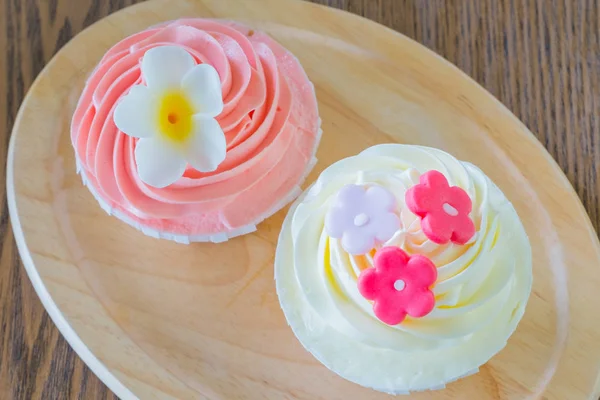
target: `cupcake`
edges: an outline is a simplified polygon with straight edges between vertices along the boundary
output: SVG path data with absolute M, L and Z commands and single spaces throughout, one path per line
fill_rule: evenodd
M 346 379 L 366 387 L 392 394 L 443 388 L 447 383 L 477 372 L 478 368 L 503 349 L 524 314 L 532 283 L 532 261 L 529 240 L 515 209 L 495 184 L 478 168 L 437 149 L 409 145 L 387 144 L 372 147 L 355 156 L 341 160 L 325 170 L 314 185 L 290 209 L 280 234 L 275 263 L 275 276 L 279 300 L 289 325 L 304 347 L 329 369 Z
M 204 19 L 183 19 L 153 27 L 126 38 L 107 51 L 87 81 L 72 120 L 71 134 L 78 170 L 84 183 L 105 211 L 148 235 L 185 243 L 200 241 L 220 242 L 255 230 L 258 223 L 275 213 L 301 193 L 300 185 L 316 162 L 315 154 L 320 138 L 320 122 L 314 88 L 297 59 L 267 35 L 233 22 Z

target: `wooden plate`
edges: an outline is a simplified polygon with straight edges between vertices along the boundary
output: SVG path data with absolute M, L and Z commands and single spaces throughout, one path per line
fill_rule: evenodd
M 452 65 L 416 43 L 384 27 L 352 15 L 303 2 L 283 0 L 155 0 L 129 8 L 100 21 L 67 44 L 40 75 L 23 103 L 13 132 L 8 163 L 9 205 L 16 237 L 25 267 L 46 309 L 67 340 L 95 373 L 122 399 L 186 399 L 381 399 L 387 396 L 357 386 L 335 376 L 304 351 L 287 326 L 276 296 L 272 266 L 277 237 L 285 210 L 260 225 L 256 233 L 221 244 L 181 245 L 149 238 L 104 213 L 78 179 L 68 133 L 71 115 L 87 75 L 112 43 L 157 22 L 187 16 L 234 18 L 270 34 L 298 56 L 317 88 L 324 133 L 318 156 L 320 161 L 309 178 L 310 183 L 326 165 L 378 143 L 397 142 L 435 146 L 480 166 L 513 201 L 532 241 L 534 256 L 534 289 L 524 318 L 507 347 L 477 374 L 449 385 L 445 390 L 413 395 L 417 399 L 584 399 L 599 395 L 600 323 L 597 318 L 597 292 L 600 287 L 600 254 L 598 241 L 585 212 L 564 175 L 531 133 L 500 103 Z

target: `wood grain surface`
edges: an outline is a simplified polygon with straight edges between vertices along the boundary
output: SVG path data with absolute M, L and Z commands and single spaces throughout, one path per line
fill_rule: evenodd
M 600 122 L 600 0 L 458 0 L 454 1 L 434 0 L 319 0 L 315 2 L 347 10 L 382 23 L 426 45 L 458 66 L 496 96 L 534 132 L 563 169 L 582 200 L 596 229 L 600 226 L 600 186 L 598 181 Z M 0 278 L 0 399 L 102 399 L 114 397 L 83 364 L 62 338 L 45 312 L 20 264 L 8 218 L 4 179 L 6 166 L 4 161 L 1 168 L 2 192 Z M 4 51 L 0 66 L 0 132 L 4 134 L 0 143 L 0 157 L 5 159 L 10 133 L 19 105 L 33 80 L 58 49 L 82 29 L 106 15 L 137 1 L 127 0 L 0 0 L 0 48 Z

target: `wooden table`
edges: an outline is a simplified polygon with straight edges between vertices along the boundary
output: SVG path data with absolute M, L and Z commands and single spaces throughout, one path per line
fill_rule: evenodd
M 534 132 L 563 169 L 582 200 L 596 229 L 600 226 L 600 145 L 600 0 L 312 0 L 359 14 L 384 24 L 420 42 L 453 62 L 503 102 Z M 0 175 L 2 195 L 0 273 L 0 399 L 102 399 L 114 397 L 72 351 L 46 314 L 20 264 L 9 222 L 4 185 L 5 167 L 3 162 Z M 58 49 L 82 29 L 104 16 L 139 0 L 0 0 L 0 49 L 6 49 L 0 65 L 0 130 L 4 135 L 0 145 L 0 156 L 5 158 L 12 125 L 20 103 L 33 80 Z

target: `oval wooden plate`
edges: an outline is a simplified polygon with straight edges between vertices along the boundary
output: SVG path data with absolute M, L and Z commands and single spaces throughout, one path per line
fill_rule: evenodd
M 584 210 L 564 175 L 531 133 L 505 107 L 455 67 L 418 44 L 386 28 L 350 14 L 299 1 L 281 0 L 154 0 L 116 13 L 87 29 L 64 47 L 40 75 L 22 105 L 13 133 L 8 164 L 9 205 L 15 234 L 27 272 L 48 312 L 71 345 L 100 378 L 121 398 L 164 399 L 381 399 L 387 396 L 355 385 L 332 374 L 303 349 L 286 324 L 275 293 L 272 266 L 277 237 L 286 209 L 260 225 L 257 232 L 222 244 L 181 245 L 149 238 L 104 213 L 82 184 L 75 171 L 74 155 L 69 140 L 69 121 L 86 78 L 106 50 L 121 38 L 162 21 L 185 16 L 232 18 L 267 32 L 298 56 L 316 86 L 324 130 L 317 166 L 308 179 L 311 183 L 325 166 L 377 143 L 396 142 L 435 146 L 480 166 L 513 201 L 531 239 L 534 255 L 534 288 L 524 319 L 504 350 L 483 367 L 478 374 L 449 385 L 446 390 L 414 394 L 415 399 L 580 399 L 597 397 L 600 366 L 600 323 L 597 318 L 597 292 L 600 287 L 600 253 L 597 239 Z

